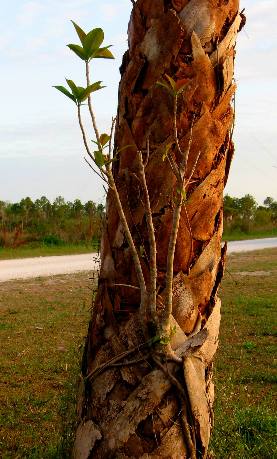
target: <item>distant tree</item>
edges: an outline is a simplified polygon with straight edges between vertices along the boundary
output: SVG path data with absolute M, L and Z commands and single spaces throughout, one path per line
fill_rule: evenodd
M 68 206 L 65 201 L 65 200 L 62 196 L 58 196 L 54 201 L 52 205 L 52 208 L 54 216 L 57 219 L 64 219 Z
M 271 223 L 271 212 L 266 208 L 262 206 L 260 206 L 256 209 L 254 222 L 256 227 L 262 227 Z
M 224 196 L 223 204 L 224 208 L 224 216 L 227 221 L 232 221 L 233 219 L 234 218 L 238 216 L 239 212 L 239 199 L 237 198 L 232 197 L 227 194 L 227 195 Z
M 78 243 L 85 241 L 89 243 L 93 240 L 99 240 L 101 236 L 101 228 L 104 209 L 102 205 L 97 206 L 93 201 L 88 201 L 84 206 L 80 199 L 66 202 L 62 196 L 57 196 L 52 205 L 47 197 L 43 196 L 33 202 L 29 197 L 21 199 L 21 201 L 16 203 L 7 203 L 0 200 L 0 240 L 1 246 L 14 246 L 16 240 L 16 245 L 34 241 L 43 241 L 43 243 L 59 243 L 63 242 Z
M 86 212 L 91 218 L 96 212 L 96 206 L 94 202 L 92 201 L 87 201 L 84 206 Z
M 246 194 L 246 195 L 239 199 L 239 206 L 240 214 L 241 218 L 249 222 L 249 221 L 253 221 L 257 207 L 257 203 L 253 196 L 249 195 L 251 194 Z
M 263 202 L 266 207 L 271 208 L 272 206 L 273 204 L 274 206 L 274 199 L 272 197 L 268 197 L 263 201 L 265 202 Z
M 49 200 L 44 196 L 42 196 L 42 197 L 36 200 L 35 200 L 34 204 L 37 211 L 40 215 L 41 217 L 46 218 L 50 216 L 51 212 L 51 204 Z
M 4 223 L 5 222 L 6 212 L 6 204 L 5 202 L 0 200 L 0 223 L 2 227 Z
M 26 225 L 28 225 L 29 219 L 31 216 L 31 214 L 34 209 L 34 204 L 30 197 L 25 197 L 27 198 L 22 199 L 19 204 L 20 205 L 22 217 L 25 224 Z
M 73 203 L 73 207 L 74 215 L 78 217 L 80 217 L 82 212 L 84 209 L 84 207 L 81 201 L 79 200 L 81 199 L 76 199 Z
M 99 215 L 103 215 L 105 211 L 105 206 L 102 204 L 98 204 L 97 207 L 97 212 Z

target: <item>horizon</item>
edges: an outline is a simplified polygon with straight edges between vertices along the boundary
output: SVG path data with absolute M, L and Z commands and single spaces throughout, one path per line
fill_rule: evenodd
M 94 204 L 99 205 L 103 205 L 103 202 L 93 201 L 93 199 L 82 199 L 78 196 L 74 198 L 69 200 L 64 197 L 65 196 L 59 195 L 58 195 L 53 198 L 49 199 L 46 195 L 42 195 L 38 197 L 33 198 L 30 196 L 25 196 L 15 201 L 7 200 L 2 200 L 0 195 L 0 203 L 3 202 L 6 204 L 13 204 L 20 203 L 21 199 L 22 200 L 30 198 L 33 203 L 35 203 L 35 201 L 45 197 L 50 203 L 52 205 L 56 199 L 60 198 L 64 199 L 66 205 L 67 204 L 72 203 L 77 200 L 78 200 L 83 204 L 91 200 Z M 237 196 L 231 195 L 228 193 L 224 193 L 224 197 L 228 196 L 232 198 L 233 199 L 240 199 L 244 197 L 249 195 L 255 199 L 257 205 L 259 206 L 263 206 L 265 201 L 268 197 L 272 198 L 272 196 L 265 196 L 261 203 L 261 201 L 257 201 L 255 197 L 249 193 L 247 193 L 241 196 Z M 276 200 L 273 197 L 274 201 Z M 105 202 L 104 205 L 105 207 Z

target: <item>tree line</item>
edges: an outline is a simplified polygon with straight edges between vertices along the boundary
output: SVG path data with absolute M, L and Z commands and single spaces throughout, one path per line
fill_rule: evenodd
M 87 244 L 98 244 L 100 240 L 103 216 L 105 210 L 103 204 L 97 204 L 92 201 L 88 201 L 84 204 L 77 198 L 73 202 L 67 201 L 60 195 L 51 203 L 45 196 L 33 201 L 29 196 L 18 202 L 13 203 L 0 201 L 0 247 L 16 247 L 27 244 L 40 244 L 51 245 L 74 244 L 84 243 Z
M 52 203 L 44 196 L 42 197 L 33 201 L 30 197 L 23 198 L 20 202 L 13 203 L 0 201 L 0 247 L 17 247 L 25 244 L 36 243 L 48 245 L 77 244 L 83 243 L 88 244 L 99 244 L 103 218 L 106 210 L 102 204 L 97 204 L 90 200 L 84 203 L 77 199 L 72 202 L 66 200 L 59 195 Z M 270 231 L 277 228 L 277 201 L 270 197 L 265 198 L 263 205 L 258 205 L 253 196 L 247 194 L 240 198 L 225 195 L 224 200 L 224 228 L 225 234 L 242 233 L 249 234 L 254 231 Z
M 249 234 L 253 232 L 272 231 L 277 228 L 277 202 L 272 197 L 268 197 L 263 201 L 263 205 L 259 205 L 251 194 L 247 194 L 241 198 L 233 197 L 226 195 L 224 198 L 224 234 L 241 233 Z

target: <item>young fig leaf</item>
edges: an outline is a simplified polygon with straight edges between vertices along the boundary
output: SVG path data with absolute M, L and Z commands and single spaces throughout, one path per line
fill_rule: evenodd
M 101 146 L 104 147 L 110 140 L 110 136 L 108 134 L 104 133 L 100 135 L 100 140 L 99 138 Z
M 174 92 L 175 94 L 176 92 L 176 83 L 169 75 L 165 74 L 165 76 L 169 82 Z
M 87 35 L 81 28 L 81 27 L 72 20 L 73 21 L 71 21 L 75 29 L 82 44 L 83 46 L 84 42 L 84 41 Z
M 88 59 L 90 59 L 94 57 L 94 55 L 99 49 L 104 39 L 104 33 L 102 29 L 101 28 L 97 28 L 92 30 L 87 34 L 83 44 L 84 50 Z
M 94 156 L 96 165 L 100 168 L 105 164 L 105 159 L 103 153 L 100 151 L 94 151 Z
M 76 103 L 76 99 L 65 87 L 61 86 L 52 86 L 55 88 L 59 91 L 61 92 L 69 98 Z
M 69 79 L 66 79 L 66 81 L 71 90 L 73 95 L 76 97 L 78 97 L 79 91 L 78 93 L 78 89 L 77 87 L 73 81 Z
M 169 92 L 172 92 L 172 90 L 171 86 L 170 86 L 167 84 L 161 81 L 158 81 L 156 84 L 159 86 L 166 88 Z
M 159 343 L 163 345 L 167 345 L 169 344 L 171 339 L 170 336 L 164 335 L 163 334 L 160 338 L 159 342 L 161 342 Z
M 167 158 L 169 151 L 171 147 L 171 144 L 167 144 L 165 148 L 165 150 L 162 156 L 162 160 L 165 161 L 166 157 Z
M 95 53 L 94 58 L 114 59 L 115 59 L 114 55 L 112 54 L 110 50 L 109 51 L 110 46 L 106 46 L 108 47 L 99 48 L 99 50 Z
M 82 101 L 86 100 L 90 94 L 104 88 L 106 86 L 101 86 L 101 81 L 94 83 L 87 87 L 88 88 L 82 88 L 84 89 L 82 97 Z
M 86 54 L 84 50 L 80 45 L 72 44 L 68 44 L 67 46 L 79 57 L 83 60 L 87 60 L 87 58 Z

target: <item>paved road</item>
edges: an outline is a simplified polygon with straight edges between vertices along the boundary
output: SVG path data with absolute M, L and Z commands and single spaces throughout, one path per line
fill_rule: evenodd
M 256 239 L 250 240 L 236 241 L 232 241 L 228 243 L 228 253 L 231 253 L 247 251 L 259 250 L 261 249 L 277 247 L 277 237 L 273 237 L 275 238 Z
M 92 254 L 74 255 L 62 256 L 40 257 L 23 259 L 7 260 L 0 261 L 0 282 L 2 282 L 14 279 L 21 279 L 32 278 L 40 276 L 47 276 L 61 274 L 67 274 L 82 271 L 87 271 L 94 270 L 98 266 L 96 254 L 90 253 Z M 261 239 L 241 241 L 228 242 L 228 253 L 256 250 L 266 248 L 277 247 L 277 238 L 269 238 L 265 239 Z
M 21 279 L 32 278 L 40 276 L 47 276 L 61 274 L 67 274 L 82 271 L 88 271 L 93 270 L 98 267 L 97 260 L 97 254 L 92 253 L 90 254 L 75 255 L 42 257 L 7 260 L 0 260 L 0 282 L 15 279 Z

